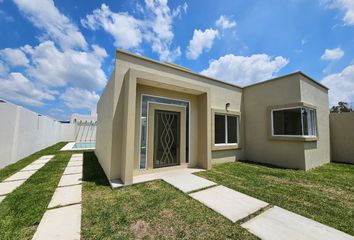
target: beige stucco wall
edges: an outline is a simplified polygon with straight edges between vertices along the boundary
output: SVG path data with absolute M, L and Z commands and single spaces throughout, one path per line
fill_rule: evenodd
M 209 79 L 193 75 L 162 65 L 140 59 L 123 54 L 118 53 L 116 67 L 118 69 L 117 74 L 117 78 L 124 75 L 124 73 L 130 68 L 135 69 L 170 78 L 176 79 L 187 84 L 191 84 L 210 89 L 210 104 L 211 108 L 224 110 L 226 103 L 230 103 L 229 111 L 241 112 L 242 89 L 223 83 L 210 80 Z M 215 163 L 229 161 L 235 161 L 235 159 L 243 159 L 243 150 L 241 147 L 240 149 L 231 151 L 229 150 L 219 150 L 218 153 L 211 152 L 212 163 Z M 159 89 L 155 95 L 159 95 L 159 91 L 163 94 L 163 86 L 159 86 Z M 242 141 L 243 135 L 243 129 L 240 127 L 240 138 Z M 137 109 L 140 109 L 138 105 Z
M 328 97 L 327 90 L 305 78 L 300 74 L 295 74 L 263 83 L 244 88 L 243 103 L 244 103 L 243 120 L 245 123 L 245 141 L 246 149 L 245 156 L 247 160 L 269 164 L 288 168 L 303 169 L 309 169 L 329 161 L 329 137 L 328 114 Z M 276 106 L 301 104 L 306 103 L 315 106 L 317 114 L 319 139 L 316 141 L 308 141 L 285 139 L 276 139 L 270 137 L 271 120 L 269 108 Z
M 138 123 L 140 111 L 140 98 L 142 92 L 150 93 L 154 95 L 185 99 L 191 100 L 191 162 L 190 166 L 201 166 L 209 169 L 212 166 L 204 159 L 209 159 L 213 156 L 213 163 L 228 161 L 232 161 L 243 157 L 243 149 L 231 151 L 230 150 L 220 151 L 216 154 L 211 154 L 211 109 L 225 109 L 225 104 L 230 103 L 230 110 L 240 112 L 242 91 L 240 88 L 220 82 L 211 80 L 173 68 L 122 53 L 118 53 L 116 59 L 115 68 L 115 72 L 104 91 L 98 105 L 98 115 L 97 138 L 96 154 L 106 174 L 109 179 L 121 178 L 126 179 L 131 179 L 131 176 L 124 176 L 127 171 L 127 161 L 133 164 L 133 168 L 137 166 L 140 128 Z M 128 94 L 127 92 L 134 88 L 134 83 L 137 90 L 134 94 Z M 132 151 L 132 156 L 125 160 L 130 148 L 134 148 Z M 139 75 L 138 77 L 128 76 L 130 72 Z M 133 112 L 134 117 L 126 115 L 128 111 Z M 127 124 L 133 123 L 133 128 L 127 128 Z M 206 129 L 203 131 L 196 131 L 196 127 Z M 204 146 L 196 143 L 204 141 Z M 129 136 L 125 136 L 123 132 L 127 132 Z M 128 141 L 133 141 L 133 144 L 128 144 Z M 132 140 L 126 139 L 131 137 L 133 132 Z M 148 76 L 146 81 L 145 76 Z M 135 83 L 131 80 L 134 79 Z
M 330 121 L 331 143 L 331 157 L 332 161 L 340 162 L 353 163 L 354 165 L 354 111 L 349 113 L 330 113 Z
M 190 167 L 198 166 L 209 170 L 212 164 L 238 160 L 248 160 L 291 168 L 308 169 L 329 161 L 328 95 L 327 90 L 298 74 L 291 75 L 242 89 L 238 87 L 191 73 L 187 70 L 156 62 L 121 52 L 117 52 L 114 72 L 98 104 L 98 117 L 96 154 L 106 174 L 109 179 L 122 179 L 124 183 L 131 185 L 134 171 L 138 171 L 140 131 L 140 105 L 141 94 L 146 94 L 190 101 Z M 307 103 L 316 106 L 317 112 L 319 138 L 315 141 L 276 140 L 269 137 L 270 120 L 269 107 L 290 104 Z M 212 112 L 225 111 L 225 104 L 230 102 L 229 112 L 240 112 L 239 143 L 237 149 L 212 150 Z
M 97 121 L 96 142 L 96 146 L 95 153 L 107 177 L 110 178 L 111 176 L 111 166 L 112 144 L 112 134 L 113 118 L 115 110 L 113 106 L 114 100 L 114 84 L 115 86 L 114 76 L 115 72 L 113 72 L 111 77 L 98 103 L 97 108 Z
M 317 141 L 304 142 L 305 159 L 306 169 L 310 169 L 321 165 L 330 162 L 330 142 L 329 119 L 329 106 L 328 93 L 327 89 L 320 87 L 315 83 L 302 76 L 300 78 L 300 83 L 301 101 L 307 104 L 312 105 L 316 107 L 317 127 L 318 133 L 318 137 Z

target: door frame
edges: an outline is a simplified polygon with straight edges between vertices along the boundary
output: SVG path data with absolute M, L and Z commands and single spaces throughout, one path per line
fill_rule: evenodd
M 175 166 L 184 165 L 186 162 L 185 155 L 186 146 L 185 148 L 186 140 L 186 108 L 181 106 L 169 105 L 165 104 L 153 103 L 149 103 L 148 114 L 148 136 L 147 140 L 148 142 L 147 147 L 148 145 L 147 152 L 147 169 L 154 169 L 154 138 L 155 130 L 154 132 L 155 120 L 155 110 L 169 111 L 176 112 L 180 113 L 180 133 L 179 142 L 180 140 L 179 148 L 180 152 L 179 153 L 179 164 Z M 165 167 L 159 167 L 159 169 L 163 169 Z

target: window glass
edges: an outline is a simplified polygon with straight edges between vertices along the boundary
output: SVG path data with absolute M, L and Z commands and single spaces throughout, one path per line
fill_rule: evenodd
M 273 113 L 273 135 L 281 135 L 302 136 L 312 136 L 316 135 L 316 125 L 315 110 L 307 108 L 292 108 L 294 109 L 274 110 Z
M 274 135 L 302 135 L 301 118 L 301 110 L 302 109 L 299 108 L 295 109 L 291 109 L 275 111 L 273 113 L 273 121 Z
M 225 115 L 215 115 L 215 127 L 214 125 L 215 133 L 215 144 L 219 144 L 226 143 L 225 128 L 226 130 L 225 121 Z
M 227 116 L 227 133 L 228 143 L 237 143 L 237 117 L 235 116 Z

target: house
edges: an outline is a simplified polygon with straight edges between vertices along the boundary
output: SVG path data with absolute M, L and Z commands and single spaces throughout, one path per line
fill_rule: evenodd
M 298 72 L 245 87 L 241 87 L 195 73 L 185 68 L 169 63 L 163 63 L 117 49 L 114 71 L 98 103 L 97 139 L 95 152 L 105 173 L 110 180 L 120 179 L 125 185 L 133 184 L 133 177 L 137 175 L 178 168 L 197 167 L 210 170 L 212 164 L 240 160 L 246 160 L 290 168 L 306 170 L 330 162 L 329 115 L 328 89 L 302 72 Z

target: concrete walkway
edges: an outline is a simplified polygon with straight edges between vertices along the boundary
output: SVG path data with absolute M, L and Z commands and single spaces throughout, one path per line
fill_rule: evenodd
M 48 209 L 41 220 L 33 239 L 38 240 L 45 240 L 49 239 L 54 240 L 73 240 L 80 239 L 81 225 L 81 210 L 82 188 L 82 176 L 83 154 L 73 154 L 61 178 L 57 188 L 48 206 Z
M 0 184 L 0 202 L 5 199 L 6 196 L 12 192 L 18 187 L 22 185 L 28 179 L 54 157 L 54 155 L 47 155 L 41 157 L 37 160 L 28 165 L 16 173 L 4 180 Z
M 194 175 L 191 173 L 202 171 L 201 169 L 179 169 L 171 171 L 161 172 L 134 176 L 133 181 L 134 184 L 160 179 L 165 181 L 185 193 L 189 193 L 190 196 L 233 222 L 251 218 L 241 226 L 253 234 L 262 239 L 271 240 L 281 240 L 285 239 L 294 240 L 328 240 L 332 239 L 347 240 L 354 240 L 354 237 L 335 229 L 291 212 L 277 207 L 270 207 L 268 203 L 257 199 L 223 186 L 216 186 L 216 183 Z M 120 182 L 117 186 L 124 186 Z
M 172 185 L 180 190 L 185 193 L 216 185 L 216 183 L 192 174 L 196 172 L 205 171 L 197 168 L 184 168 L 182 169 L 178 169 L 167 171 L 148 174 L 138 175 L 139 176 L 134 176 L 133 180 L 133 184 L 135 184 L 149 181 L 161 179 Z
M 286 210 L 275 206 L 243 224 L 241 226 L 258 237 L 265 240 L 281 240 L 285 239 L 294 240 L 302 240 L 306 239 L 311 240 L 354 240 L 354 237 L 335 229 L 325 225 Z
M 210 208 L 224 216 L 233 222 L 238 221 L 260 210 L 268 205 L 268 203 L 262 201 L 241 193 L 228 188 L 223 186 L 217 186 L 208 189 L 190 194 L 191 197 L 199 201 Z

